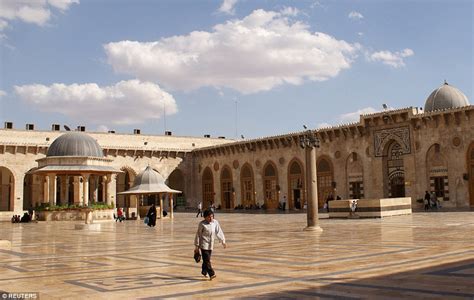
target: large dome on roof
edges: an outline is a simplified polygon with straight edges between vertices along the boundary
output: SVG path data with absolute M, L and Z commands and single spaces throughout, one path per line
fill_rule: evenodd
M 48 149 L 47 155 L 48 157 L 55 156 L 64 156 L 99 157 L 103 157 L 103 151 L 95 139 L 84 133 L 78 132 L 70 132 L 62 135 L 55 139 Z
M 424 110 L 425 112 L 429 112 L 437 110 L 447 109 L 461 107 L 469 105 L 469 102 L 465 94 L 458 89 L 452 86 L 451 87 L 446 81 L 442 86 L 433 91 L 426 100 Z

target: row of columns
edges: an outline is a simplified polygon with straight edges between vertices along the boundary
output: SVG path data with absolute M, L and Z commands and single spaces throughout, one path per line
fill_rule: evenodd
M 72 176 L 74 179 L 73 185 L 74 187 L 74 192 L 73 193 L 74 197 L 73 202 L 76 204 L 81 204 L 85 206 L 89 205 L 90 184 L 91 174 L 85 173 L 78 176 L 63 175 L 66 180 L 61 182 L 60 204 L 67 204 L 69 201 L 69 190 L 70 186 L 69 181 Z M 43 202 L 48 203 L 51 205 L 55 205 L 58 201 L 57 197 L 58 175 L 54 173 L 50 173 L 45 175 L 44 174 L 43 198 Z M 102 198 L 104 203 L 110 204 L 114 204 L 115 190 L 115 186 L 112 182 L 114 177 L 112 173 L 106 175 L 102 175 L 104 180 L 100 184 L 102 184 Z M 97 201 L 98 197 L 97 193 L 99 187 L 99 177 L 93 176 L 96 180 L 93 187 L 94 187 L 95 200 Z

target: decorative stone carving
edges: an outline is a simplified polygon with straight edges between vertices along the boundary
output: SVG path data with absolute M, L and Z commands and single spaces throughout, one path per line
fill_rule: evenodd
M 214 170 L 217 171 L 219 170 L 219 163 L 217 162 L 215 162 L 213 166 Z
M 284 165 L 285 161 L 285 158 L 284 157 L 280 157 L 279 160 L 280 165 Z
M 234 160 L 233 163 L 234 170 L 235 168 L 236 170 L 239 166 L 239 164 L 238 160 Z
M 407 154 L 411 153 L 410 138 L 410 133 L 408 127 L 401 127 L 395 128 L 386 129 L 375 131 L 374 136 L 374 141 L 375 157 L 379 157 L 383 156 L 383 152 L 387 144 L 393 140 L 397 142 L 401 147 L 401 154 Z
M 454 137 L 452 141 L 453 146 L 458 147 L 461 143 L 461 139 L 458 137 Z

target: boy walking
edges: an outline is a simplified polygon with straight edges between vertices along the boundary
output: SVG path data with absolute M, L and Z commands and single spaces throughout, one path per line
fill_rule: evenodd
M 224 249 L 226 248 L 225 237 L 223 232 L 220 226 L 218 221 L 214 219 L 214 214 L 211 209 L 204 210 L 204 220 L 199 223 L 197 232 L 195 238 L 194 245 L 195 243 L 195 253 L 201 251 L 202 257 L 202 270 L 201 274 L 206 277 L 209 274 L 210 280 L 214 279 L 216 276 L 211 264 L 211 257 L 215 239 L 216 237 L 223 245 Z

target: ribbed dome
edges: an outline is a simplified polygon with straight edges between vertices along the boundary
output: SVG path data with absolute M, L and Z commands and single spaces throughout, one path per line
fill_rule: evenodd
M 446 82 L 442 86 L 433 91 L 426 100 L 424 110 L 425 112 L 429 112 L 437 110 L 447 109 L 461 107 L 469 105 L 469 102 L 465 94 L 456 88 L 451 86 Z
M 135 179 L 133 186 L 128 191 L 117 193 L 122 195 L 129 194 L 146 194 L 169 193 L 181 193 L 181 191 L 175 190 L 170 188 L 165 184 L 165 180 L 160 173 L 154 170 L 149 166 L 147 166 L 144 171 L 138 174 Z
M 79 156 L 83 157 L 87 156 L 90 157 L 103 157 L 103 151 L 95 139 L 84 133 L 78 132 L 70 132 L 62 135 L 55 139 L 53 143 L 49 147 L 47 154 L 48 157 L 55 156 Z

